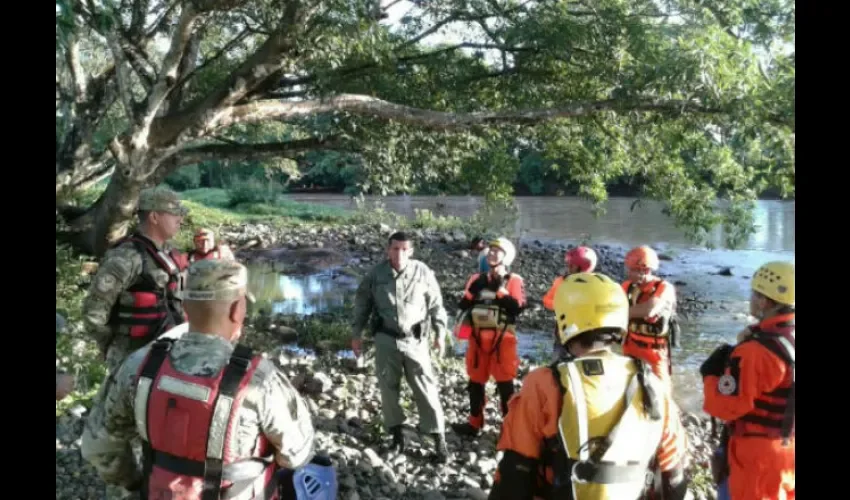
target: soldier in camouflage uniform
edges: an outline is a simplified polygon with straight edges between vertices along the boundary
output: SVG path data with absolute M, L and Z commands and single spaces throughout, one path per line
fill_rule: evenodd
M 185 321 L 179 297 L 180 267 L 175 261 L 182 260 L 180 254 L 167 242 L 179 232 L 183 218 L 188 212 L 174 192 L 164 187 L 142 190 L 138 206 L 139 227 L 137 232 L 119 242 L 106 253 L 94 277 L 82 310 L 85 329 L 96 341 L 105 357 L 109 374 L 133 351 L 141 347 L 169 328 Z
M 159 425 L 171 426 L 167 410 L 165 418 L 149 403 L 157 392 L 165 391 L 168 396 L 186 394 L 187 388 L 177 392 L 175 384 L 193 385 L 191 377 L 216 378 L 228 364 L 240 338 L 248 301 L 254 300 L 247 291 L 247 269 L 236 261 L 206 260 L 192 264 L 189 268 L 184 296 L 189 325 L 188 331 L 174 341 L 166 356 L 171 368 L 182 376 L 166 385 L 162 377 L 147 385 L 149 397 L 138 397 L 136 393 L 142 391 L 139 374 L 153 347 L 168 341 L 153 343 L 134 352 L 120 365 L 100 403 L 92 409 L 83 432 L 81 450 L 83 458 L 93 466 L 105 482 L 133 492 L 148 484 L 129 444 L 140 437 L 153 446 L 137 429 L 152 429 L 155 423 L 145 424 L 150 419 L 158 419 Z M 241 461 L 252 455 L 262 435 L 271 446 L 277 466 L 294 469 L 308 463 L 314 455 L 314 426 L 306 404 L 283 373 L 268 359 L 261 357 L 242 394 L 244 399 L 232 398 L 242 402 L 229 422 L 223 422 L 222 427 L 233 426 L 224 439 L 232 456 Z M 188 411 L 177 401 L 174 405 L 176 413 Z M 205 443 L 188 443 L 190 447 L 204 449 Z M 149 406 L 137 408 L 138 400 L 145 400 Z M 168 492 L 152 491 L 147 494 L 152 497 Z M 208 417 L 195 414 L 194 418 L 209 421 Z M 217 389 L 213 389 L 211 400 L 216 401 Z
M 444 308 L 440 288 L 432 271 L 422 262 L 410 259 L 413 249 L 411 239 L 401 231 L 389 237 L 388 260 L 373 267 L 358 287 L 355 299 L 352 348 L 356 356 L 360 356 L 362 332 L 369 322 L 369 333 L 374 335 L 376 373 L 380 386 L 384 424 L 393 437 L 391 448 L 401 453 L 405 446 L 402 428 L 405 417 L 399 402 L 403 373 L 412 391 L 420 416 L 419 431 L 433 435 L 436 442 L 436 461 L 445 463 L 448 459 L 444 430 L 444 417 L 429 351 L 429 333 L 434 332 L 434 346 L 441 352 L 447 328 L 447 315 Z

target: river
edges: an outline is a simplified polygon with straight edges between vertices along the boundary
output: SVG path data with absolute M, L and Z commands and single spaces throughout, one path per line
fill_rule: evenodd
M 669 280 L 686 282 L 689 290 L 698 292 L 717 302 L 717 307 L 698 318 L 683 321 L 682 347 L 674 351 L 674 379 L 677 399 L 689 411 L 699 411 L 702 405 L 701 382 L 697 367 L 715 347 L 724 342 L 734 343 L 735 334 L 748 323 L 749 278 L 759 265 L 773 259 L 795 261 L 795 201 L 761 201 L 757 203 L 755 217 L 756 231 L 741 249 L 731 251 L 725 247 L 722 228 L 718 228 L 711 236 L 710 243 L 715 249 L 700 248 L 688 241 L 685 236 L 661 210 L 662 204 L 644 201 L 632 210 L 634 198 L 612 198 L 606 204 L 606 213 L 596 218 L 589 202 L 575 197 L 516 197 L 518 215 L 515 234 L 523 240 L 557 241 L 571 244 L 586 239 L 589 243 L 628 247 L 646 244 L 675 257 L 674 261 L 662 261 L 662 272 Z M 328 274 L 300 278 L 268 273 L 253 275 L 252 286 L 277 288 L 280 298 L 273 306 L 276 313 L 309 313 L 341 305 L 355 284 L 347 277 Z M 399 196 L 380 199 L 386 210 L 413 217 L 416 209 L 427 209 L 437 214 L 465 217 L 475 212 L 482 204 L 481 198 L 461 196 L 436 197 L 430 196 Z M 357 208 L 350 196 L 329 194 L 293 194 L 289 199 L 352 209 Z M 550 348 L 548 333 L 520 332 L 520 351 L 531 353 Z M 722 267 L 731 268 L 731 277 L 714 274 Z M 374 203 L 375 198 L 367 198 L 367 203 Z

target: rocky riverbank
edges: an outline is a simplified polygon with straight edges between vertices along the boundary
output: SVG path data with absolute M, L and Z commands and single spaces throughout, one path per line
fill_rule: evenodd
M 424 459 L 432 443 L 422 443 L 415 431 L 416 410 L 405 385 L 403 406 L 409 409 L 409 450 L 401 456 L 387 456 L 380 453 L 384 438 L 380 423 L 380 399 L 374 372 L 368 364 L 364 370 L 352 366 L 351 361 L 319 348 L 320 356 L 280 352 L 280 344 L 303 339 L 304 319 L 271 316 L 262 313 L 246 330 L 246 342 L 274 357 L 309 400 L 318 432 L 318 449 L 334 458 L 338 468 L 341 499 L 397 499 L 486 498 L 497 462 L 495 450 L 500 420 L 496 399 L 491 397 L 486 410 L 487 427 L 481 437 L 471 440 L 446 432 L 454 460 L 445 466 L 434 466 Z M 362 276 L 371 266 L 385 258 L 386 241 L 393 228 L 383 225 L 276 229 L 264 224 L 221 228 L 219 237 L 240 250 L 236 254 L 245 263 L 258 264 L 263 262 L 285 273 L 310 274 L 332 268 L 355 277 Z M 477 269 L 477 263 L 467 250 L 471 236 L 458 231 L 411 230 L 416 239 L 415 256 L 433 268 L 442 289 L 446 309 L 453 316 L 468 276 Z M 79 439 L 86 413 L 81 405 L 57 418 L 56 483 L 57 499 L 103 499 L 104 485 L 79 455 Z M 567 247 L 535 241 L 522 242 L 513 271 L 524 277 L 530 306 L 521 317 L 520 329 L 551 331 L 555 324 L 551 313 L 542 307 L 540 300 L 563 267 L 563 254 Z M 695 415 L 683 416 L 690 440 L 692 487 L 694 498 L 715 498 L 708 485 L 708 456 L 713 445 L 708 422 Z M 466 379 L 461 360 L 449 357 L 438 361 L 447 422 L 463 420 L 467 410 Z M 622 281 L 624 249 L 593 244 L 600 258 L 598 270 Z M 678 281 L 679 312 L 683 317 L 702 313 L 711 303 Z M 313 328 L 338 328 L 347 323 L 337 314 L 316 316 Z M 522 360 L 521 377 L 531 369 L 530 360 Z
M 317 430 L 317 447 L 320 452 L 332 457 L 337 467 L 340 486 L 339 498 L 347 500 L 368 499 L 426 499 L 461 498 L 486 499 L 497 463 L 496 446 L 501 418 L 498 412 L 497 397 L 487 403 L 485 430 L 478 439 L 461 438 L 447 429 L 447 440 L 454 459 L 445 465 L 433 465 L 426 459 L 433 443 L 427 438 L 422 439 L 415 430 L 418 419 L 409 388 L 403 385 L 404 406 L 408 411 L 406 430 L 410 445 L 404 454 L 384 454 L 381 449 L 387 440 L 380 425 L 380 397 L 372 365 L 356 368 L 351 360 L 331 355 L 316 357 L 282 349 L 270 354 L 307 399 Z M 89 465 L 82 462 L 79 452 L 79 440 L 85 415 L 81 408 L 57 419 L 56 499 L 89 499 L 102 498 L 104 486 Z M 689 473 L 693 478 L 691 490 L 695 499 L 714 499 L 707 482 L 709 454 L 713 446 L 709 422 L 687 413 L 683 418 L 688 434 L 691 465 Z M 463 367 L 459 360 L 448 359 L 437 362 L 447 423 L 464 420 L 468 406 Z M 524 360 L 520 372 L 523 377 L 534 367 Z M 490 384 L 488 393 L 496 389 Z
M 236 253 L 246 263 L 264 263 L 289 274 L 312 274 L 331 268 L 338 268 L 341 272 L 358 277 L 364 275 L 368 269 L 385 258 L 387 238 L 394 230 L 385 224 L 318 228 L 299 228 L 275 229 L 265 224 L 222 229 L 220 235 L 235 248 L 249 247 Z M 477 270 L 477 262 L 467 249 L 472 236 L 458 230 L 448 231 L 413 229 L 409 231 L 416 238 L 414 258 L 424 262 L 433 269 L 442 289 L 445 306 L 450 315 L 456 314 L 456 305 L 471 274 Z M 511 270 L 524 278 L 529 307 L 522 314 L 519 327 L 523 330 L 551 331 L 554 327 L 554 316 L 542 306 L 541 299 L 557 276 L 564 271 L 563 256 L 568 247 L 531 240 L 518 244 L 518 255 Z M 623 261 L 626 249 L 600 244 L 592 244 L 599 258 L 597 270 L 619 281 L 624 280 Z M 707 309 L 711 302 L 694 290 L 690 290 L 687 283 L 675 282 L 679 299 L 678 310 L 681 317 L 699 314 Z M 663 265 L 659 275 L 665 276 Z M 662 254 L 661 259 L 672 259 Z

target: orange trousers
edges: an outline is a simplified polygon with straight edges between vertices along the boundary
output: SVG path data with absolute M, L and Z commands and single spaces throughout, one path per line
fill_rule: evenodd
M 729 442 L 728 452 L 729 474 L 728 483 L 731 500 L 795 500 L 795 441 L 792 437 L 788 446 L 783 446 L 781 439 L 760 437 L 732 436 Z
M 629 332 L 623 345 L 623 355 L 630 356 L 639 359 L 650 365 L 653 371 L 669 389 L 672 385 L 669 352 L 666 343 L 660 348 L 655 348 L 649 345 L 643 340 L 643 336 L 639 339 L 635 338 L 635 334 Z
M 515 334 L 509 330 L 505 331 L 498 346 L 494 345 L 497 341 L 499 332 L 494 330 L 480 330 L 477 336 L 473 333 L 470 337 L 466 354 L 466 369 L 471 382 L 482 384 L 486 384 L 491 376 L 498 382 L 505 382 L 513 380 L 516 376 L 519 365 L 519 358 L 517 352 L 517 342 Z

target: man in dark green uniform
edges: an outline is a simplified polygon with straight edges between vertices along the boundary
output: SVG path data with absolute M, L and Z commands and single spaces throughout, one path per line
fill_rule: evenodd
M 402 373 L 412 390 L 420 418 L 419 431 L 432 435 L 436 442 L 435 460 L 444 464 L 448 459 L 444 430 L 444 417 L 429 350 L 429 338 L 433 333 L 435 346 L 441 351 L 447 328 L 447 320 L 440 289 L 433 272 L 424 263 L 410 258 L 413 252 L 413 243 L 405 233 L 397 232 L 389 237 L 388 259 L 372 268 L 360 284 L 355 297 L 352 349 L 357 357 L 361 354 L 361 334 L 368 322 L 370 334 L 374 336 L 376 373 L 381 392 L 384 425 L 393 436 L 392 448 L 401 453 L 405 446 L 402 428 L 405 416 L 399 403 Z

